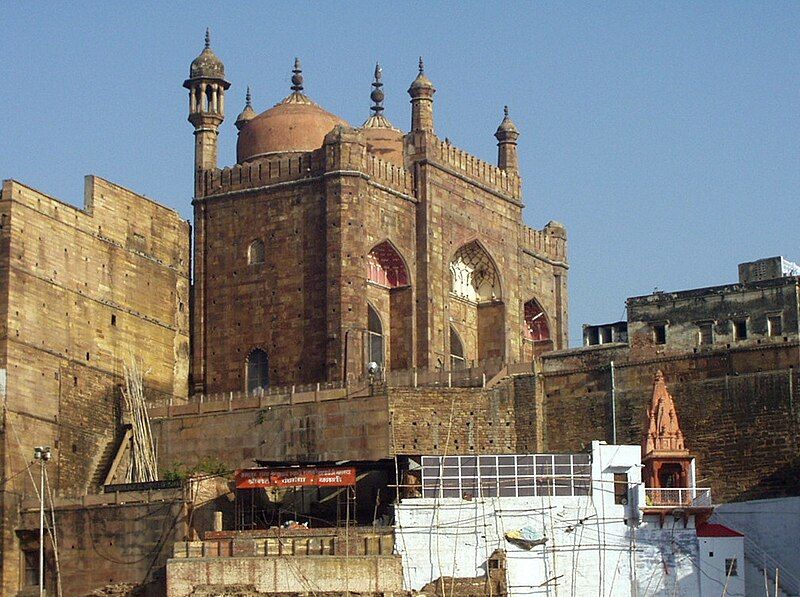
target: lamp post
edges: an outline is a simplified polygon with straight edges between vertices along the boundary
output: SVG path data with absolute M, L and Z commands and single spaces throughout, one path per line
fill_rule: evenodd
M 39 593 L 40 597 L 44 597 L 45 594 L 44 589 L 44 511 L 45 499 L 44 495 L 45 485 L 45 466 L 51 457 L 51 449 L 47 446 L 39 446 L 34 448 L 34 458 L 40 461 L 41 465 L 40 476 L 40 492 L 39 490 L 40 504 L 39 553 Z

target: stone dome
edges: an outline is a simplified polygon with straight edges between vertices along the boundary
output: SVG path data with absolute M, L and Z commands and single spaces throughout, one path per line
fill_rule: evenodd
M 320 148 L 323 144 L 325 135 L 338 125 L 350 126 L 345 120 L 325 110 L 301 93 L 295 92 L 280 103 L 246 122 L 239 132 L 237 144 L 237 162 L 242 163 L 260 156 L 273 153 L 294 152 L 307 152 Z
M 205 46 L 202 52 L 191 62 L 189 79 L 204 78 L 224 79 L 225 74 L 224 69 L 224 65 L 222 62 L 210 48 L 210 32 L 207 28 L 205 39 Z

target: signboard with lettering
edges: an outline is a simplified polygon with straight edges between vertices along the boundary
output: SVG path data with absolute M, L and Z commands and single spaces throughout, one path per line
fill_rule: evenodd
M 261 468 L 236 470 L 235 480 L 237 489 L 251 489 L 269 487 L 301 487 L 306 486 L 329 487 L 342 487 L 356 485 L 356 472 L 354 467 L 335 467 L 333 468 L 293 468 L 273 469 Z

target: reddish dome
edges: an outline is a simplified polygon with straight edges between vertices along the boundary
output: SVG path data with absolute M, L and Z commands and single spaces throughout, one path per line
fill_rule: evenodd
M 286 152 L 306 152 L 321 148 L 325 135 L 338 125 L 350 126 L 347 122 L 335 115 L 325 110 L 301 93 L 295 92 L 280 103 L 248 121 L 240 130 L 237 145 L 237 162 L 242 163 L 266 154 Z

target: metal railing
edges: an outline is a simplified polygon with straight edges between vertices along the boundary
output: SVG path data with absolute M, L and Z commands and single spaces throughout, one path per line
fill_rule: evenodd
M 710 488 L 706 488 L 691 487 L 689 488 L 645 488 L 645 500 L 646 508 L 710 508 L 712 504 Z

